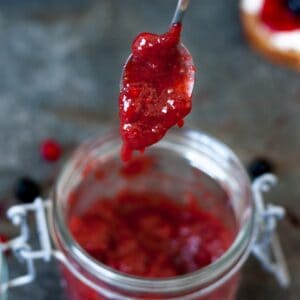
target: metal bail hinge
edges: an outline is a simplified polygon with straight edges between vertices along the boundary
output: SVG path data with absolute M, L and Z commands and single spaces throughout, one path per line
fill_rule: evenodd
M 283 251 L 276 232 L 276 228 L 278 221 L 284 217 L 285 211 L 283 207 L 270 204 L 265 205 L 264 202 L 262 193 L 269 191 L 272 186 L 276 184 L 277 178 L 272 174 L 266 174 L 261 176 L 255 180 L 252 187 L 253 189 L 254 199 L 256 207 L 257 236 L 252 251 L 254 255 L 260 262 L 263 268 L 275 276 L 278 282 L 283 287 L 288 287 L 290 283 L 290 277 Z
M 50 200 L 44 201 L 40 198 L 37 198 L 33 203 L 21 205 L 17 205 L 10 208 L 7 213 L 8 217 L 14 225 L 20 227 L 20 235 L 4 244 L 0 244 L 0 251 L 3 252 L 9 250 L 13 251 L 16 256 L 26 267 L 26 274 L 16 278 L 0 284 L 0 295 L 9 288 L 28 284 L 35 279 L 35 273 L 34 260 L 38 259 L 42 259 L 45 261 L 49 261 L 52 256 L 52 251 L 51 242 L 46 219 L 46 210 L 52 206 Z M 34 249 L 29 245 L 30 231 L 28 223 L 28 214 L 29 212 L 33 213 L 35 217 L 37 232 L 39 243 L 39 249 Z

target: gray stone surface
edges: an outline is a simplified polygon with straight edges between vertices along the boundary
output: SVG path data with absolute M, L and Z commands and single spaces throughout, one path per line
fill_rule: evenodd
M 130 42 L 139 31 L 165 32 L 176 0 L 110 0 L 67 0 L 44 1 L 38 0 L 0 0 L 0 204 L 4 206 L 12 203 L 11 188 L 19 174 L 29 174 L 42 182 L 47 182 L 56 175 L 58 166 L 48 166 L 38 156 L 38 145 L 44 137 L 53 136 L 62 141 L 68 150 L 76 144 L 85 138 L 100 131 L 117 122 L 117 105 L 118 85 L 122 64 L 129 52 Z M 226 142 L 246 163 L 254 157 L 260 155 L 269 157 L 275 164 L 280 183 L 270 196 L 272 200 L 285 206 L 296 216 L 300 214 L 300 94 L 299 73 L 273 65 L 251 51 L 245 42 L 239 22 L 237 1 L 193 0 L 185 22 L 183 40 L 192 53 L 198 70 L 193 112 L 186 122 L 190 126 L 204 130 Z M 238 299 L 245 300 L 262 299 L 283 300 L 298 300 L 300 293 L 300 262 L 299 253 L 300 245 L 299 222 L 295 217 L 282 223 L 280 231 L 292 276 L 292 285 L 287 291 L 281 290 L 273 279 L 261 270 L 257 263 L 251 260 L 247 263 Z M 39 277 L 35 283 L 11 293 L 9 300 L 20 299 L 54 300 L 64 299 L 59 288 L 56 271 L 51 265 L 38 264 Z M 17 266 L 13 265 L 13 274 L 20 272 Z

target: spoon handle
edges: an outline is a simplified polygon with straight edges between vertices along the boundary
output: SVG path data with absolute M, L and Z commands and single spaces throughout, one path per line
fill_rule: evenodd
M 177 23 L 182 23 L 183 18 L 186 10 L 187 10 L 189 4 L 189 0 L 178 0 L 177 6 L 172 20 L 172 24 Z

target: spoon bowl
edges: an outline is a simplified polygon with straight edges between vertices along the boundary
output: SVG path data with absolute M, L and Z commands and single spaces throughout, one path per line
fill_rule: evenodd
M 186 91 L 189 97 L 191 97 L 193 91 L 195 80 L 195 67 L 192 56 L 189 51 L 184 45 L 184 44 L 180 43 L 178 46 L 179 51 L 181 54 L 183 58 L 184 62 L 184 68 L 187 72 L 187 74 Z M 122 70 L 120 82 L 120 90 L 122 90 L 124 86 L 123 85 L 124 73 L 126 73 L 126 68 L 132 60 L 133 56 L 131 53 L 128 57 Z

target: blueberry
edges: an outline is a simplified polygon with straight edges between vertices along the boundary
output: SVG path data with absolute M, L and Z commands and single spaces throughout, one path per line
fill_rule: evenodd
M 271 162 L 268 160 L 264 158 L 256 158 L 249 164 L 247 169 L 250 177 L 251 177 L 252 180 L 266 173 L 269 173 L 274 171 L 274 168 Z
M 287 0 L 287 5 L 291 12 L 292 12 L 297 15 L 300 15 L 300 0 Z
M 33 201 L 36 198 L 41 195 L 41 190 L 38 184 L 32 179 L 28 177 L 23 177 L 19 179 L 18 179 L 15 185 L 14 192 L 15 192 L 15 196 L 20 202 L 25 203 L 29 203 Z

